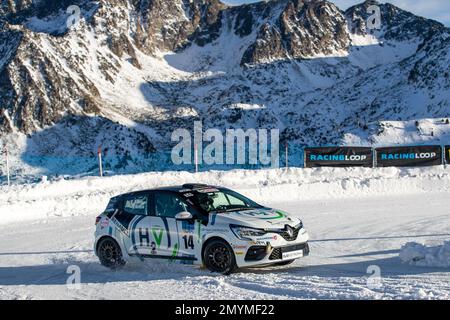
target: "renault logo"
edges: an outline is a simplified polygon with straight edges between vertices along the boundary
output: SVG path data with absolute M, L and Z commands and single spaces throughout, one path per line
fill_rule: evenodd
M 286 226 L 286 231 L 289 236 L 289 237 L 293 237 L 294 233 L 294 230 L 291 226 L 287 225 Z

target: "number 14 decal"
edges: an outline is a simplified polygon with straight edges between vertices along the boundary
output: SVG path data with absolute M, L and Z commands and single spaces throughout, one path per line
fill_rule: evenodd
M 187 236 L 186 234 L 183 238 L 185 246 L 185 249 L 192 248 L 190 249 L 194 249 L 194 240 L 193 235 Z

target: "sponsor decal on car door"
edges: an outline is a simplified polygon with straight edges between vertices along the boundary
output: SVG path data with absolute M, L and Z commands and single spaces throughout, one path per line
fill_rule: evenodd
M 158 192 L 154 194 L 154 209 L 150 221 L 150 227 L 148 231 L 151 241 L 150 245 L 151 249 L 149 255 L 152 257 L 163 258 L 173 260 L 178 259 L 180 247 L 178 227 L 175 217 L 178 213 L 182 212 L 184 209 L 180 204 L 180 199 L 175 195 L 169 192 Z
M 138 227 L 135 232 L 137 239 L 138 237 L 139 251 L 140 255 L 151 258 L 160 258 L 169 259 L 176 255 L 179 247 L 176 222 L 175 219 L 152 216 L 144 220 L 149 221 L 143 225 Z

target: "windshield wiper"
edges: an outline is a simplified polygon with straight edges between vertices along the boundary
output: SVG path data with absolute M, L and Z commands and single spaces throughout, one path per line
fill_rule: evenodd
M 232 212 L 236 211 L 253 210 L 258 208 L 250 207 L 237 207 L 235 208 L 231 208 L 227 209 L 217 210 L 214 212 L 221 213 Z
M 258 208 L 250 207 L 244 207 L 242 208 L 238 208 L 236 209 L 240 211 L 245 210 L 253 210 Z

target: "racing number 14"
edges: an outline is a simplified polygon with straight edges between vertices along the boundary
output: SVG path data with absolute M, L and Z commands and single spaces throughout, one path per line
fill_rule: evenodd
M 190 249 L 194 249 L 194 242 L 193 235 L 190 235 L 189 238 L 186 234 L 183 238 L 185 245 L 185 249 L 192 248 Z

